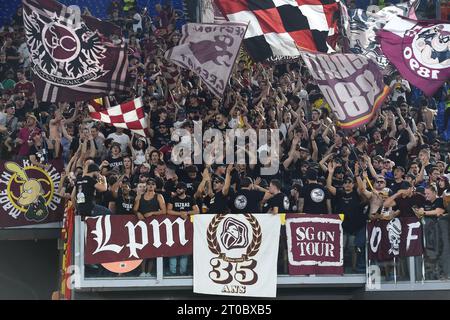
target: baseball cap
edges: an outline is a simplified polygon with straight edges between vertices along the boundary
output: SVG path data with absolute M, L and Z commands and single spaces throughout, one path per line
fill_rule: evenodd
M 348 182 L 354 183 L 354 180 L 353 176 L 349 175 L 348 175 L 344 177 L 343 181 L 344 183 L 350 181 Z
M 121 146 L 120 143 L 116 142 L 112 142 L 111 146 L 111 150 L 113 147 L 118 147 L 120 150 Z
M 182 189 L 186 190 L 187 188 L 187 187 L 186 183 L 182 182 L 178 182 L 176 186 L 176 189 Z
M 317 180 L 318 176 L 318 172 L 314 169 L 308 169 L 305 176 L 307 180 Z
M 37 120 L 36 116 L 32 113 L 27 113 L 26 116 L 26 118 L 31 118 L 35 120 L 36 122 Z
M 98 172 L 100 171 L 100 169 L 98 165 L 94 163 L 90 163 L 92 164 L 89 164 L 87 171 L 87 173 Z
M 186 172 L 189 173 L 198 172 L 198 168 L 194 165 L 189 165 L 191 166 L 187 166 L 185 169 Z
M 408 182 L 408 181 L 404 181 L 400 184 L 400 188 L 398 189 L 403 190 L 404 190 L 408 189 L 412 187 L 411 183 Z

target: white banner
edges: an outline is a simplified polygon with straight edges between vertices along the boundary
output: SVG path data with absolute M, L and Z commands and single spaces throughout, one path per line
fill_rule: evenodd
M 194 293 L 251 297 L 276 297 L 278 249 L 281 223 L 278 215 L 224 214 L 220 215 L 199 215 L 194 217 Z

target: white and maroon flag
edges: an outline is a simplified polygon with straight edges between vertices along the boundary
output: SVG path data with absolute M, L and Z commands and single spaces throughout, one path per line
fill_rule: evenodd
M 143 108 L 142 100 L 140 97 L 131 101 L 115 106 L 108 108 L 102 103 L 102 99 L 98 99 L 90 101 L 88 108 L 91 116 L 94 120 L 110 124 L 116 127 L 128 129 L 142 136 L 148 136 L 148 130 L 147 117 Z
M 358 127 L 370 121 L 388 94 L 390 89 L 384 84 L 382 75 L 378 67 L 375 62 L 366 56 L 354 54 L 318 54 L 302 51 L 301 55 L 312 76 L 316 81 L 326 100 L 337 117 L 340 126 L 345 129 L 349 129 Z
M 432 96 L 450 77 L 450 23 L 443 21 L 421 21 L 406 19 L 408 18 L 395 17 L 388 22 L 381 31 L 377 33 L 383 53 L 398 70 L 403 77 L 415 86 L 422 90 L 428 96 Z
M 344 273 L 343 262 L 343 235 L 342 222 L 338 215 L 300 215 L 288 215 L 286 218 L 286 226 L 289 269 L 289 275 L 326 274 L 338 274 L 342 275 Z
M 101 21 L 92 17 L 80 16 L 78 12 L 53 0 L 23 0 L 23 9 L 24 23 L 27 43 L 31 56 L 32 69 L 34 74 L 33 81 L 35 85 L 38 99 L 46 102 L 67 101 L 84 101 L 126 90 L 126 82 L 128 63 L 126 44 L 114 45 L 107 37 L 112 34 L 121 35 L 120 29 L 115 25 Z
M 215 95 L 222 98 L 225 89 L 235 61 L 239 51 L 241 43 L 248 25 L 242 23 L 206 24 L 189 23 L 183 26 L 182 37 L 178 45 L 168 50 L 165 54 L 165 58 L 180 66 L 191 70 L 195 72 Z
M 223 214 L 215 215 L 206 214 L 194 216 L 194 292 L 198 293 L 218 295 L 228 295 L 244 297 L 276 297 L 278 247 L 281 223 L 279 216 L 264 214 L 259 215 L 245 214 Z
M 247 51 L 254 61 L 275 60 L 282 57 L 300 57 L 298 47 L 313 51 L 332 52 L 338 28 L 339 12 L 338 0 L 218 0 L 214 0 L 225 17 L 232 22 L 241 22 L 250 23 L 244 41 L 244 46 Z

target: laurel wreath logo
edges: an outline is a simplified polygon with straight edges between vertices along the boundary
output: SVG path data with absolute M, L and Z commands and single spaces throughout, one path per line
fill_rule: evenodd
M 244 214 L 245 217 L 250 224 L 252 228 L 253 234 L 252 240 L 250 244 L 247 249 L 246 254 L 244 254 L 239 258 L 233 258 L 227 257 L 225 253 L 221 252 L 220 244 L 218 243 L 217 232 L 218 227 L 221 221 L 225 218 L 226 214 L 217 214 L 211 221 L 208 227 L 207 232 L 207 238 L 208 246 L 211 252 L 218 255 L 220 259 L 222 259 L 228 262 L 242 262 L 247 260 L 251 257 L 255 256 L 259 251 L 261 245 L 262 239 L 262 233 L 260 224 L 254 216 L 250 214 Z

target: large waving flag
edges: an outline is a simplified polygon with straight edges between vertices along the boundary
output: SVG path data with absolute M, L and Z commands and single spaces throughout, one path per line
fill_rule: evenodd
M 148 129 L 147 117 L 143 108 L 142 100 L 140 97 L 131 101 L 115 106 L 108 108 L 107 109 L 103 103 L 103 99 L 97 99 L 90 101 L 88 108 L 91 116 L 94 120 L 110 124 L 116 127 L 127 129 L 142 136 L 148 136 Z
M 334 51 L 328 40 L 337 34 L 337 24 L 339 17 L 339 11 L 338 0 L 219 0 L 214 0 L 223 14 L 229 21 L 250 23 L 244 39 L 245 48 L 254 61 L 261 61 L 272 58 L 281 57 L 300 57 L 298 47 L 313 51 L 328 52 Z
M 424 92 L 428 96 L 432 96 L 450 77 L 450 23 L 442 21 L 419 21 L 398 17 L 393 17 L 378 34 L 382 50 L 390 62 L 394 64 L 404 78 Z
M 128 64 L 127 49 L 124 42 L 120 45 L 114 45 L 107 37 L 112 34 L 120 35 L 120 29 L 115 25 L 101 21 L 92 17 L 80 16 L 78 12 L 53 0 L 23 0 L 24 26 L 34 74 L 34 82 L 38 99 L 47 102 L 65 101 L 69 102 L 88 100 L 126 90 L 126 80 Z
M 371 120 L 389 92 L 389 88 L 384 85 L 382 74 L 374 61 L 362 55 L 350 54 L 323 54 L 306 52 L 302 51 L 301 55 L 310 73 L 317 83 L 326 100 L 335 114 L 341 127 L 345 129 L 355 128 L 365 124 Z
M 210 91 L 220 98 L 222 98 L 235 61 L 239 51 L 241 43 L 247 28 L 247 24 L 237 23 L 231 23 L 227 22 L 222 24 L 203 24 L 189 23 L 183 26 L 182 36 L 178 45 L 168 50 L 165 55 L 165 58 L 180 66 L 194 71 L 208 87 Z
M 376 40 L 376 32 L 382 29 L 390 20 L 398 15 L 408 17 L 415 19 L 415 7 L 416 1 L 409 1 L 409 2 L 388 6 L 376 11 L 357 9 L 347 9 L 344 4 L 340 3 L 341 9 L 341 13 L 343 24 L 343 32 L 348 42 L 348 52 L 358 54 L 362 54 L 372 59 L 385 71 L 389 63 L 388 59 L 382 54 L 380 45 Z

